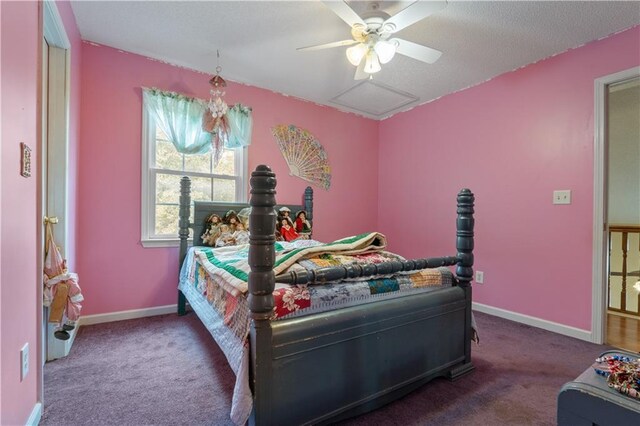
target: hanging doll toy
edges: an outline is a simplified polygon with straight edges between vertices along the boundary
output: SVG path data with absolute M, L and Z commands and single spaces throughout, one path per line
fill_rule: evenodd
M 205 232 L 201 236 L 203 243 L 210 246 L 214 246 L 218 237 L 220 236 L 221 230 L 222 220 L 219 215 L 214 213 L 209 216 L 206 221 L 206 228 Z
M 78 284 L 78 277 L 76 273 L 68 272 L 65 261 L 53 239 L 52 222 L 47 219 L 46 224 L 45 258 L 44 269 L 44 306 L 50 307 L 49 322 L 59 325 L 53 335 L 60 340 L 68 340 L 70 336 L 68 331 L 73 330 L 80 315 L 81 303 L 84 299 Z

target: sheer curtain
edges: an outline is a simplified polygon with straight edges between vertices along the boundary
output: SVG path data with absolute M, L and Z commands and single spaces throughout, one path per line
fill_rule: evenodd
M 216 147 L 212 143 L 212 134 L 203 129 L 203 115 L 209 110 L 206 101 L 186 96 L 175 92 L 162 91 L 154 88 L 143 88 L 143 102 L 144 106 L 175 147 L 177 151 L 183 154 L 201 154 L 209 152 Z M 224 148 L 232 149 L 247 146 L 251 143 L 252 131 L 252 112 L 251 108 L 241 104 L 237 104 L 228 109 L 227 113 L 224 117 L 228 131 L 226 137 L 221 138 L 224 142 Z M 222 152 L 214 152 L 214 158 L 218 160 Z
M 228 110 L 227 115 L 229 133 L 225 145 L 226 148 L 232 148 L 245 147 L 251 144 L 252 130 L 252 112 L 251 108 L 241 104 L 236 104 Z
M 156 89 L 143 88 L 143 102 L 149 113 L 155 119 L 156 123 L 167 136 L 178 152 L 185 154 L 201 154 L 209 152 L 212 147 L 211 141 L 212 137 L 211 133 L 204 131 L 202 127 L 202 117 L 206 109 L 205 101 L 195 98 L 191 98 L 178 93 L 163 91 Z

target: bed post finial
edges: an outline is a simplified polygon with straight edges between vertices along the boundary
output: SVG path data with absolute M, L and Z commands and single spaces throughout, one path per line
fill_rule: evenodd
M 462 189 L 457 196 L 457 219 L 456 223 L 457 231 L 457 239 L 456 243 L 458 263 L 457 262 L 456 275 L 461 285 L 468 286 L 473 277 L 473 268 L 474 258 L 473 254 L 474 242 L 474 204 L 475 198 L 473 193 L 468 189 Z
M 252 174 L 250 179 L 251 191 L 250 203 L 251 207 L 249 222 L 250 245 L 248 262 L 251 270 L 248 277 L 249 294 L 248 299 L 251 316 L 254 320 L 266 320 L 270 318 L 274 307 L 273 292 L 275 284 L 275 276 L 273 269 L 275 258 L 275 229 L 276 215 L 274 209 L 276 203 L 275 196 L 276 179 L 275 174 L 267 165 L 259 165 Z

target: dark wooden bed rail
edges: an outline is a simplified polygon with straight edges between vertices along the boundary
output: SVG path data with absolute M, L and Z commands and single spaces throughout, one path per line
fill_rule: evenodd
M 277 283 L 290 284 L 298 284 L 321 283 L 349 279 L 382 275 L 389 275 L 401 272 L 407 272 L 429 268 L 433 268 L 456 265 L 458 260 L 456 257 L 443 257 L 439 258 L 433 258 L 399 261 L 391 261 L 374 264 L 357 264 L 344 266 L 324 267 L 315 270 L 299 271 L 301 272 L 292 271 L 281 274 L 276 277 Z
M 274 216 L 276 177 L 268 166 L 260 165 L 251 175 L 251 195 L 250 204 L 253 208 L 250 217 L 250 237 L 249 264 L 252 271 L 249 276 L 249 305 L 254 319 L 269 319 L 274 305 L 272 293 L 276 282 L 287 284 L 301 284 L 332 281 L 342 279 L 391 274 L 397 272 L 456 265 L 457 285 L 470 288 L 469 284 L 473 276 L 474 196 L 469 189 L 461 190 L 457 198 L 457 219 L 456 223 L 457 233 L 456 247 L 458 252 L 456 256 L 402 261 L 394 261 L 362 266 L 358 265 L 320 268 L 314 271 L 300 272 L 289 272 L 275 276 L 272 269 L 275 261 L 274 235 L 275 229 L 275 216 Z

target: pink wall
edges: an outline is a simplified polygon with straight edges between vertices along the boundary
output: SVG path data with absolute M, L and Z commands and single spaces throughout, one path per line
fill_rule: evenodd
M 40 47 L 39 2 L 1 2 L 0 7 L 1 12 L 2 64 L 2 138 L 0 174 L 1 180 L 0 197 L 2 214 L 0 218 L 0 243 L 2 295 L 0 299 L 0 336 L 0 424 L 25 424 L 38 399 L 38 376 L 42 370 L 37 361 L 41 348 L 38 332 L 40 326 L 37 318 L 41 308 L 41 295 L 37 289 L 41 282 L 41 267 L 38 261 L 42 225 L 38 210 L 40 171 L 36 160 L 40 154 L 39 116 L 38 94 L 40 77 Z M 72 47 L 69 130 L 70 158 L 70 235 L 73 242 L 75 227 L 75 188 L 78 138 L 79 132 L 79 83 L 81 40 L 70 5 L 60 1 L 57 5 Z M 26 179 L 20 176 L 19 142 L 25 142 L 32 148 L 32 177 Z M 29 373 L 25 381 L 20 382 L 19 350 L 28 342 L 30 349 Z
M 209 96 L 208 75 L 181 68 L 107 47 L 84 42 L 82 56 L 82 82 L 81 143 L 79 153 L 77 267 L 85 299 L 83 314 L 94 314 L 175 304 L 178 264 L 177 248 L 143 248 L 140 243 L 141 192 L 141 86 L 156 87 L 205 98 Z M 239 102 L 253 107 L 253 142 L 249 150 L 249 170 L 261 163 L 271 165 L 278 177 L 278 202 L 299 203 L 307 183 L 296 177 L 291 177 L 269 128 L 277 124 L 295 124 L 312 132 L 327 150 L 332 170 L 331 190 L 315 189 L 315 236 L 323 240 L 330 240 L 347 234 L 376 229 L 377 211 L 363 206 L 375 206 L 377 202 L 378 153 L 377 140 L 378 122 L 249 86 L 229 83 L 226 99 L 230 104 Z
M 460 188 L 469 187 L 476 195 L 476 269 L 485 272 L 485 285 L 474 285 L 474 300 L 480 303 L 586 330 L 591 330 L 594 100 L 594 79 L 640 65 L 640 26 L 501 76 L 488 82 L 424 105 L 381 122 L 379 129 L 379 170 L 386 172 L 379 175 L 379 229 L 388 236 L 392 249 L 408 256 L 430 256 L 455 253 L 455 195 Z M 552 206 L 552 191 L 558 189 L 572 189 L 572 205 Z M 398 212 L 408 212 L 399 220 Z
M 38 254 L 36 204 L 38 175 L 35 161 L 39 152 L 39 138 L 37 132 L 38 57 L 39 38 L 38 23 L 38 4 L 34 2 L 2 2 L 1 45 L 2 112 L 1 225 L 1 276 L 2 288 L 0 332 L 1 338 L 1 368 L 2 410 L 0 417 L 0 424 L 24 424 L 37 401 L 37 368 L 36 356 L 38 351 L 37 326 L 37 286 L 39 282 L 37 259 Z M 32 149 L 33 169 L 32 178 L 20 177 L 20 142 L 26 142 Z M 20 382 L 20 368 L 19 355 L 21 347 L 28 342 L 31 350 L 29 374 L 24 381 Z

